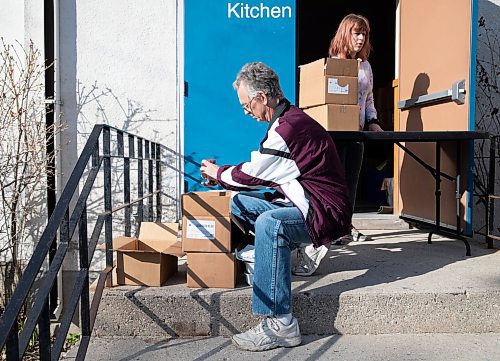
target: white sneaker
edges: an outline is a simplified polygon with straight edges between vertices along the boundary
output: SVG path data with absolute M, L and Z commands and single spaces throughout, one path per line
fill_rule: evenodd
M 316 248 L 311 244 L 299 249 L 298 248 L 299 264 L 292 268 L 292 272 L 294 275 L 303 276 L 309 276 L 313 274 L 317 269 L 321 261 L 329 250 L 329 247 L 324 245 Z
M 273 349 L 279 347 L 291 347 L 299 345 L 301 342 L 301 336 L 298 324 L 296 318 L 292 318 L 290 325 L 286 326 L 273 317 L 267 317 L 254 327 L 243 333 L 233 335 L 232 340 L 233 344 L 244 350 L 253 351 L 263 351 Z
M 346 235 L 339 238 L 332 243 L 335 245 L 340 246 L 344 246 L 348 244 L 353 241 L 358 242 L 362 242 L 371 240 L 371 237 L 362 233 L 358 230 L 354 228 L 351 229 L 351 234 Z
M 247 245 L 246 247 L 241 250 L 236 252 L 236 259 L 240 260 L 244 262 L 251 262 L 251 263 L 255 262 L 255 252 L 254 245 Z
M 353 237 L 352 234 L 348 234 L 348 235 L 343 236 L 337 239 L 333 242 L 334 245 L 339 246 L 343 246 L 348 244 L 353 241 Z
M 371 241 L 371 237 L 362 233 L 358 230 L 354 228 L 352 228 L 351 233 L 352 239 L 357 242 Z

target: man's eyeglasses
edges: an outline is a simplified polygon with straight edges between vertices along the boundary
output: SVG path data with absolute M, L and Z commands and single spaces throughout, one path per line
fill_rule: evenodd
M 246 114 L 250 114 L 252 113 L 252 109 L 251 107 L 252 101 L 256 98 L 254 97 L 252 98 L 251 98 L 249 102 L 242 104 L 241 104 L 243 109 L 245 113 Z

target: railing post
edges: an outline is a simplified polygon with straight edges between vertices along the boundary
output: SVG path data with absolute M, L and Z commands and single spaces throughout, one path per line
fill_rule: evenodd
M 113 267 L 113 260 L 112 237 L 112 217 L 111 210 L 112 212 L 111 191 L 111 165 L 110 142 L 110 127 L 103 127 L 103 152 L 104 160 L 103 158 L 104 168 L 104 206 L 106 214 L 105 217 L 105 232 L 106 254 L 106 267 Z
M 143 143 L 141 138 L 138 138 L 137 142 L 138 160 L 138 197 L 140 200 L 138 203 L 138 211 L 137 209 L 139 223 L 143 221 L 144 217 L 143 205 L 144 205 L 142 198 L 144 194 L 143 163 Z
M 19 360 L 19 346 L 18 323 L 18 319 L 17 317 L 12 327 L 6 343 L 6 351 L 7 361 L 10 361 Z
M 39 318 L 38 322 L 39 332 L 39 357 L 41 361 L 49 361 L 51 358 L 51 346 L 50 323 L 50 312 L 48 300 L 47 300 Z
M 78 229 L 79 233 L 79 247 L 80 269 L 85 271 L 85 278 L 80 300 L 81 304 L 80 310 L 81 314 L 81 337 L 90 336 L 90 313 L 89 290 L 89 270 L 88 247 L 87 222 L 87 208 L 85 205 L 79 220 L 79 225 Z
M 155 153 L 156 157 L 156 192 L 157 190 L 156 197 L 156 221 L 161 223 L 162 217 L 162 179 L 161 152 L 161 148 L 159 143 L 155 143 L 156 151 Z
M 154 148 L 151 147 L 151 142 L 146 139 L 144 143 L 145 145 L 145 158 L 147 161 L 148 166 L 147 183 L 147 190 L 148 194 L 147 201 L 147 220 L 151 222 L 153 219 L 153 197 L 152 193 L 153 189 L 153 172 L 152 167 L 153 163 L 151 158 L 154 157 Z
M 130 193 L 130 159 L 134 157 L 134 139 L 132 135 L 128 135 L 128 156 L 124 158 L 124 202 L 126 206 L 124 210 L 125 224 L 125 236 L 131 236 L 131 216 Z
M 124 145 L 124 135 L 123 131 L 119 130 L 116 130 L 117 144 L 117 153 L 118 159 L 119 159 L 123 160 L 124 164 L 123 166 L 125 170 L 125 164 Z M 119 165 L 115 164 L 115 169 L 118 170 L 118 166 Z M 120 229 L 120 233 L 124 231 Z

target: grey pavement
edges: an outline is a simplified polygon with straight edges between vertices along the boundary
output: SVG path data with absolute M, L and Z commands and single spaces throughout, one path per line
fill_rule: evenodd
M 207 337 L 166 339 L 145 339 L 129 337 L 115 338 L 96 338 L 90 345 L 86 360 L 100 361 L 163 360 L 240 360 L 333 360 L 356 361 L 500 361 L 500 334 L 386 334 L 384 335 L 344 335 L 322 336 L 312 335 L 303 337 L 303 344 L 293 348 L 280 348 L 259 353 L 239 350 L 231 342 L 230 338 L 220 337 Z M 63 360 L 74 360 L 75 351 L 73 349 Z

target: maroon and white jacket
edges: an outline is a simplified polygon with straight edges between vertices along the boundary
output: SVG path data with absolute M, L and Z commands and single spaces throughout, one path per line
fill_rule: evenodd
M 260 145 L 260 149 L 251 153 L 251 160 L 234 166 L 226 165 L 219 167 L 217 181 L 222 187 L 232 190 L 241 190 L 273 188 L 281 193 L 299 209 L 304 217 L 312 242 L 316 247 L 330 242 L 350 232 L 350 228 L 352 212 L 342 165 L 331 137 L 323 127 L 297 107 L 292 105 L 284 98 L 275 110 L 266 134 Z

